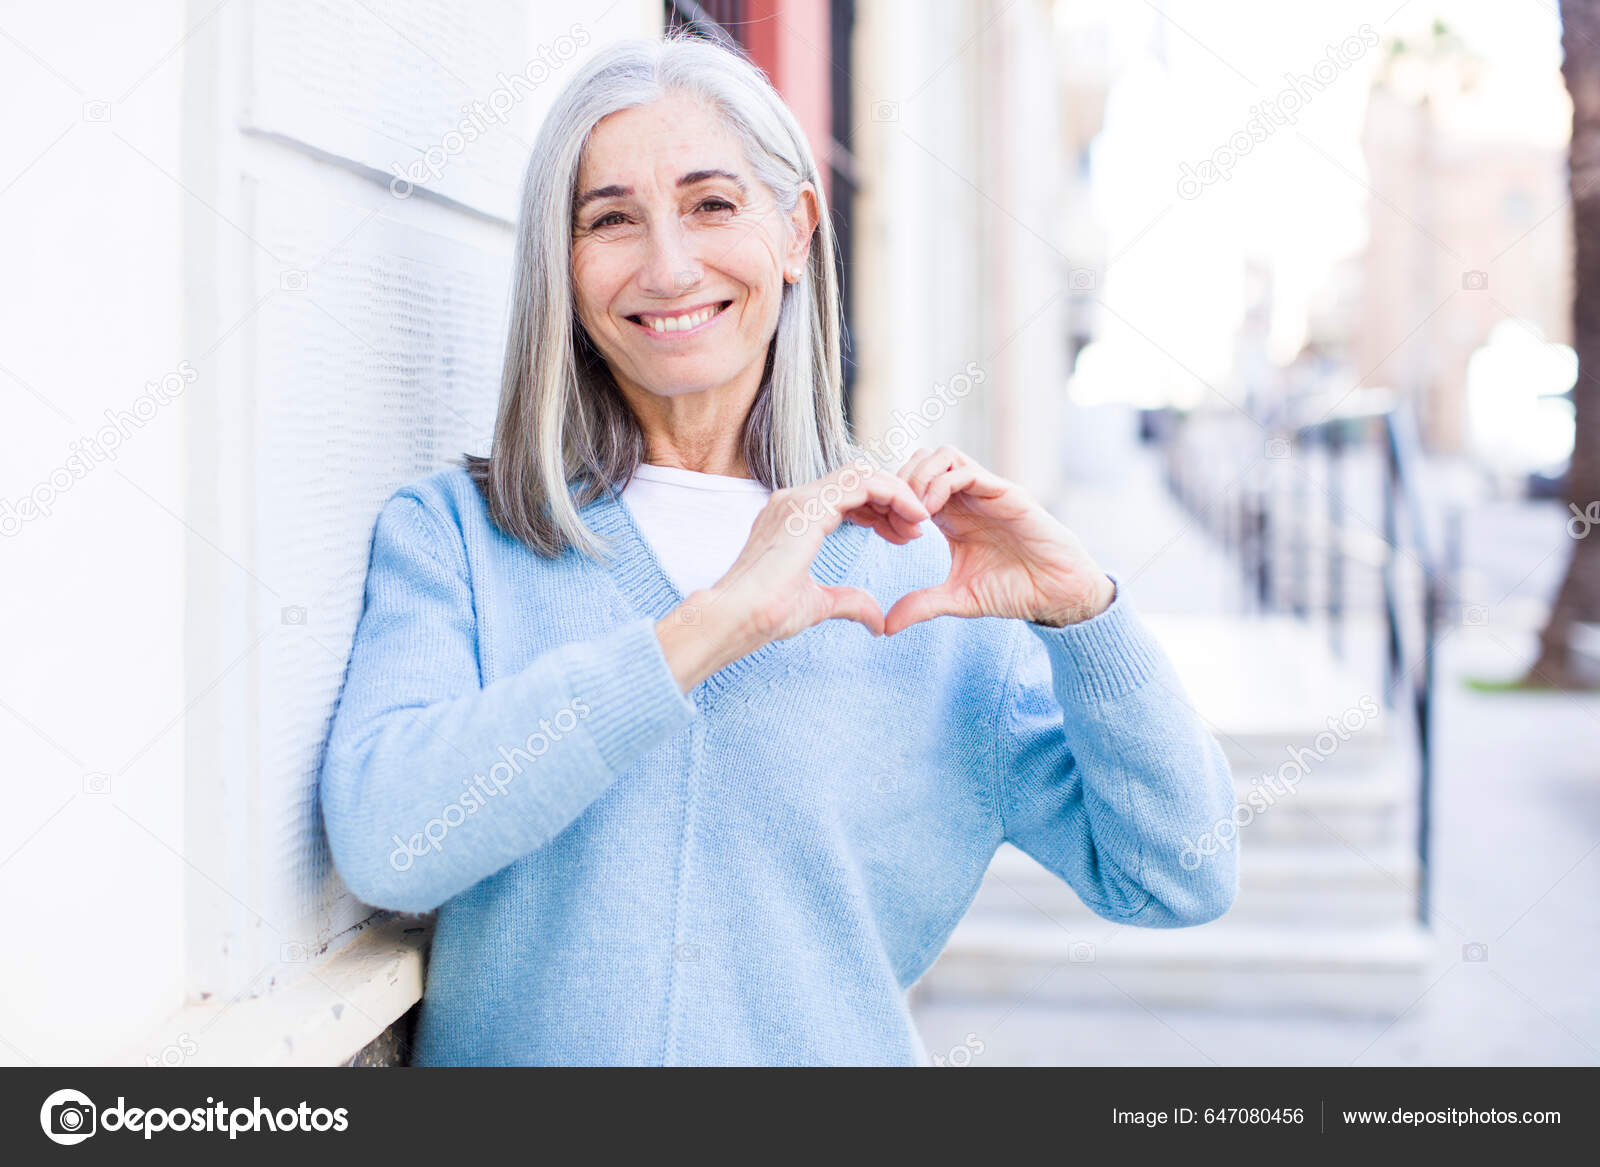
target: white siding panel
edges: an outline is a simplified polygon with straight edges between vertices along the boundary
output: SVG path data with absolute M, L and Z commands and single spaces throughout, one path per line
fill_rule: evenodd
M 369 914 L 338 883 L 315 811 L 315 783 L 323 744 L 361 606 L 373 521 L 385 498 L 397 487 L 468 452 L 487 453 L 498 391 L 506 260 L 412 226 L 255 181 L 253 235 L 291 268 L 280 291 L 263 306 L 257 328 L 255 510 L 258 570 L 284 600 L 284 611 L 266 615 L 284 625 L 260 646 L 260 768 L 255 815 L 263 914 L 281 937 L 312 952 Z M 277 269 L 262 255 L 263 277 Z
M 287 138 L 390 177 L 398 165 L 402 174 L 429 149 L 448 145 L 447 162 L 423 186 L 478 210 L 509 221 L 515 217 L 516 195 L 531 140 L 531 114 L 522 98 L 531 89 L 514 77 L 528 67 L 526 5 L 509 0 L 474 0 L 468 5 L 429 0 L 388 0 L 380 6 L 320 0 L 277 0 L 252 4 L 249 96 L 245 113 L 246 127 Z M 471 115 L 467 107 L 506 87 L 504 74 L 517 98 L 506 121 Z M 447 137 L 468 120 L 485 130 L 470 143 Z

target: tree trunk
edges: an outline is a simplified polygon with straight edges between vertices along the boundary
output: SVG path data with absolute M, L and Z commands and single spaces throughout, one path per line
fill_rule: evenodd
M 1580 373 L 1573 389 L 1576 422 L 1575 443 L 1563 501 L 1583 513 L 1600 498 L 1600 47 L 1600 0 L 1560 0 L 1564 57 L 1562 70 L 1573 105 L 1569 178 L 1575 243 L 1574 342 Z M 1600 620 L 1600 529 L 1590 532 L 1580 524 L 1573 525 L 1590 537 L 1574 538 L 1567 570 L 1540 639 L 1540 651 L 1524 682 L 1532 686 L 1579 687 L 1583 681 L 1570 650 L 1570 635 L 1575 622 Z

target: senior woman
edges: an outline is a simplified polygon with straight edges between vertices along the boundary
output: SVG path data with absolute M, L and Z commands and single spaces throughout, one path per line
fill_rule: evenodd
M 850 443 L 843 423 L 835 262 L 822 186 L 802 131 L 760 72 L 731 52 L 690 38 L 616 45 L 593 58 L 557 98 L 531 154 L 517 239 L 514 307 L 492 452 L 399 489 L 378 515 L 362 613 L 321 771 L 322 807 L 335 864 L 353 893 L 382 909 L 438 913 L 413 1059 L 420 1064 L 925 1064 L 904 993 L 937 957 L 1003 840 L 1036 857 L 1105 919 L 1153 928 L 1203 924 L 1231 905 L 1237 877 L 1228 851 L 1186 865 L 1179 855 L 1235 807 L 1229 768 L 1157 643 L 1077 539 L 1024 492 L 951 447 L 917 451 L 893 472 Z

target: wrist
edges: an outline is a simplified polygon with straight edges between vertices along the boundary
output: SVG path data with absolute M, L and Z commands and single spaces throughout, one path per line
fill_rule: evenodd
M 1089 598 L 1074 605 L 1035 617 L 1032 622 L 1043 626 L 1059 628 L 1087 621 L 1101 614 L 1108 609 L 1116 596 L 1117 586 L 1111 578 L 1102 572 L 1099 576 Z
M 738 606 L 726 595 L 714 588 L 689 593 L 680 605 L 656 622 L 655 628 L 670 666 L 684 692 L 733 661 L 741 658 L 758 647 Z

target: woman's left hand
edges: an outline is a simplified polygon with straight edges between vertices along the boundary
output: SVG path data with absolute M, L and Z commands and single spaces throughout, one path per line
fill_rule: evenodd
M 1018 618 L 1059 627 L 1087 620 L 1105 610 L 1114 598 L 1115 584 L 1096 564 L 1076 536 L 1032 499 L 1020 486 L 991 473 L 954 447 L 942 446 L 932 452 L 918 449 L 898 471 L 949 541 L 952 559 L 949 576 L 943 584 L 906 593 L 885 615 L 884 633 L 892 634 L 921 621 L 943 615 Z

